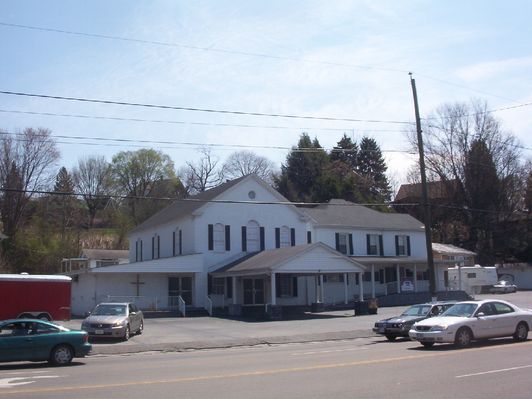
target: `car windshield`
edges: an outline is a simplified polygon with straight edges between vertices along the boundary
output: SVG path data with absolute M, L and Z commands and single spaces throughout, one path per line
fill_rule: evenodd
M 478 304 L 466 303 L 462 303 L 460 304 L 456 304 L 452 306 L 444 312 L 441 316 L 446 316 L 465 317 L 469 317 L 473 315 L 478 306 Z
M 402 316 L 425 316 L 430 310 L 431 306 L 427 305 L 414 305 L 407 309 L 402 313 Z
M 98 305 L 94 310 L 92 314 L 93 315 L 100 315 L 111 316 L 126 315 L 126 306 L 124 305 Z

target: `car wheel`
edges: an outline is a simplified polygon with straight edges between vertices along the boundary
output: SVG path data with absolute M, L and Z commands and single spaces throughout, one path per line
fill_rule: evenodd
M 522 322 L 517 325 L 515 332 L 513 336 L 514 340 L 519 341 L 526 341 L 528 337 L 528 330 L 529 332 L 528 326 L 524 323 Z
M 130 328 L 128 324 L 125 329 L 123 339 L 124 341 L 128 341 L 130 337 Z
M 38 316 L 38 319 L 45 321 L 51 321 L 51 319 L 48 315 L 43 313 Z
M 142 334 L 143 330 L 143 321 L 141 321 L 140 324 L 139 329 L 138 327 L 137 333 L 138 335 Z
M 470 345 L 473 338 L 471 331 L 467 328 L 463 327 L 458 330 L 455 337 L 455 344 L 459 347 L 466 347 Z
M 387 335 L 384 337 L 386 337 L 388 341 L 395 341 L 397 337 L 398 336 L 392 335 Z
M 422 345 L 426 348 L 430 348 L 434 346 L 434 342 L 422 342 Z
M 62 366 L 68 364 L 72 361 L 74 355 L 73 350 L 69 345 L 62 344 L 55 347 L 52 351 L 50 357 L 49 362 L 57 366 Z

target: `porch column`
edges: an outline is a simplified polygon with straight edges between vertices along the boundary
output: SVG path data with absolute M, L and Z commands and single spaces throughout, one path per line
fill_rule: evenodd
M 276 305 L 276 273 L 271 272 L 271 303 L 272 305 Z
M 414 264 L 414 292 L 417 292 L 417 264 Z
M 373 263 L 371 266 L 371 280 L 372 294 L 372 298 L 374 298 L 376 297 L 375 280 L 375 268 Z
M 348 274 L 346 273 L 344 273 L 344 304 L 347 304 L 348 302 L 348 283 L 347 285 L 348 279 Z M 361 280 L 360 282 L 362 283 Z
M 319 283 L 318 278 L 319 280 L 319 276 L 314 276 L 315 288 L 315 299 L 316 303 L 319 303 L 320 301 Z
M 320 301 L 317 302 L 324 302 L 324 283 L 323 276 L 321 273 L 319 277 L 320 279 Z
M 397 292 L 400 293 L 401 291 L 401 285 L 400 268 L 399 264 L 396 264 L 396 268 L 397 282 L 396 281 L 397 288 Z
M 388 294 L 388 288 L 386 276 L 386 266 L 384 266 L 383 277 L 383 281 L 385 293 L 386 297 Z
M 235 276 L 234 276 L 232 278 L 232 290 L 233 300 L 233 304 L 237 304 L 238 300 L 236 299 L 238 298 L 237 293 L 237 280 L 236 282 L 237 277 Z
M 359 272 L 358 275 L 359 275 L 360 287 L 359 285 L 360 290 L 359 295 L 360 295 L 359 300 L 362 301 L 364 300 L 364 296 L 362 280 L 362 273 Z

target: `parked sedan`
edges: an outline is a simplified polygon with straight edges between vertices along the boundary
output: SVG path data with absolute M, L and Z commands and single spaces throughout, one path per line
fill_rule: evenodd
M 521 309 L 515 305 L 501 300 L 483 300 L 481 301 L 472 301 L 460 302 L 451 307 L 440 316 L 428 319 L 415 323 L 409 333 L 410 338 L 419 341 L 424 347 L 430 347 L 437 343 L 453 343 L 459 347 L 468 346 L 472 340 L 511 336 L 517 341 L 523 341 L 527 339 L 529 330 L 532 325 L 532 311 Z
M 373 330 L 375 333 L 383 335 L 390 341 L 394 340 L 398 337 L 409 337 L 409 331 L 414 323 L 421 320 L 441 314 L 457 302 L 436 302 L 434 303 L 427 303 L 414 305 L 408 308 L 399 316 L 381 320 L 375 323 Z
M 70 330 L 64 327 L 48 322 L 42 320 L 24 319 L 11 320 L 0 321 L 0 362 L 23 361 L 47 361 L 55 365 L 65 365 L 71 362 L 74 357 L 83 357 L 87 355 L 93 346 L 88 342 L 88 334 L 83 331 Z
M 90 336 L 99 337 L 121 338 L 127 341 L 132 333 L 141 334 L 143 331 L 143 313 L 132 303 L 101 303 L 95 307 L 88 317 L 83 320 L 81 327 L 82 330 L 87 331 Z
M 508 281 L 504 280 L 500 280 L 502 281 L 499 281 L 490 288 L 490 292 L 493 293 L 512 293 L 517 291 L 517 287 L 513 284 Z

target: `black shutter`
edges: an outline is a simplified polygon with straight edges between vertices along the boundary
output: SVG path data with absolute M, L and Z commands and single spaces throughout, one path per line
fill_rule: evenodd
M 160 257 L 160 237 L 161 236 L 157 235 L 157 259 L 161 258 Z
M 351 234 L 349 234 L 349 254 L 352 255 L 354 254 L 353 239 L 353 235 Z
M 260 250 L 263 251 L 265 250 L 265 229 L 264 227 L 260 227 Z
M 179 230 L 179 255 L 182 255 L 182 230 Z
M 230 251 L 231 250 L 231 246 L 230 239 L 231 241 L 230 234 L 230 225 L 225 225 L 225 249 L 226 251 Z
M 395 235 L 395 248 L 396 256 L 400 255 L 399 254 L 399 236 Z
M 232 281 L 232 277 L 227 277 L 225 282 L 226 288 L 226 294 L 227 298 L 232 298 L 232 288 L 233 290 Z
M 242 234 L 242 250 L 243 252 L 247 252 L 247 231 L 246 226 L 242 226 L 242 230 L 241 228 Z
M 154 259 L 154 255 L 155 255 L 154 249 L 155 237 L 152 236 L 151 241 L 152 245 L 151 247 L 151 251 L 152 259 Z
M 143 259 L 143 242 L 144 241 L 140 240 L 140 261 L 144 260 Z
M 312 235 L 311 231 L 308 231 L 307 234 L 307 242 L 308 244 L 312 243 Z
M 276 293 L 276 297 L 281 297 L 281 285 L 280 278 L 281 278 L 280 274 L 277 273 L 275 276 Z
M 213 250 L 213 226 L 214 225 L 210 224 L 208 226 L 208 250 Z
M 379 246 L 380 256 L 383 256 L 384 255 L 383 242 L 383 236 L 381 235 L 379 235 Z
M 172 252 L 173 256 L 176 256 L 176 250 L 175 252 L 176 244 L 176 235 L 175 231 L 173 231 L 172 240 Z
M 339 233 L 335 233 L 335 247 L 337 251 L 341 250 L 339 248 Z
M 280 248 L 280 228 L 275 228 L 275 248 Z
M 367 255 L 370 255 L 371 253 L 370 236 L 369 234 L 366 235 L 367 241 Z
M 291 228 L 290 230 L 291 236 L 291 246 L 295 246 L 296 245 L 295 240 L 295 228 Z
M 297 297 L 298 295 L 298 278 L 294 276 L 292 282 L 293 286 L 292 295 L 293 297 Z
M 137 240 L 135 243 L 135 260 L 138 261 L 139 261 L 138 256 L 139 258 L 139 253 L 138 249 L 139 245 L 138 246 L 139 242 Z
M 407 255 L 410 256 L 411 254 L 410 239 L 410 237 L 408 236 L 406 236 L 407 244 Z

